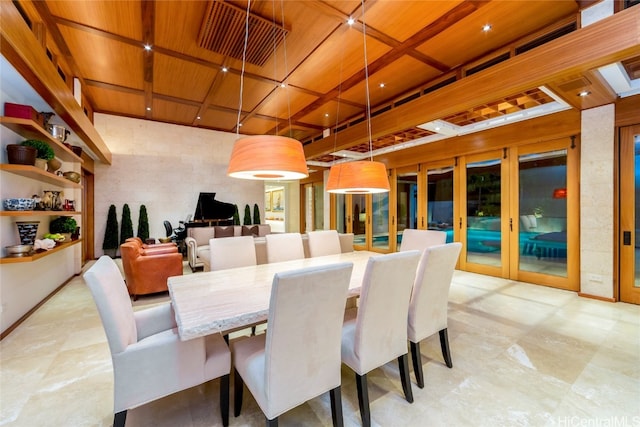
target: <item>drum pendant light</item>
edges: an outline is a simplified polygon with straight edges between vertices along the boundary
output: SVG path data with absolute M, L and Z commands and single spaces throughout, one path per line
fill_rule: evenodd
M 235 141 L 228 167 L 227 175 L 234 178 L 262 180 L 291 180 L 304 178 L 308 176 L 308 170 L 302 144 L 298 141 L 292 138 L 276 135 L 259 135 L 239 137 L 240 120 L 242 109 L 243 89 L 249 26 L 249 16 L 251 4 L 251 0 L 248 0 L 245 24 L 245 34 L 242 67 L 240 82 L 240 97 L 236 130 L 239 138 Z M 285 55 L 286 59 L 286 42 L 284 42 Z
M 390 192 L 390 187 L 385 164 L 381 162 L 373 161 L 373 146 L 372 141 L 368 67 L 366 40 L 366 34 L 365 11 L 364 0 L 361 0 L 362 10 L 362 18 L 365 76 L 366 100 L 366 109 L 370 159 L 369 160 L 340 163 L 331 166 L 327 183 L 327 192 L 341 194 L 369 194 L 386 192 Z

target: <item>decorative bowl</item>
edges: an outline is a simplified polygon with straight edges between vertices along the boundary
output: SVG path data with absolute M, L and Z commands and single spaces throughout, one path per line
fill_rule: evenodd
M 162 243 L 169 243 L 173 240 L 169 237 L 161 237 L 157 239 Z
M 29 254 L 32 250 L 32 245 L 14 245 L 10 246 L 6 246 L 5 248 L 8 256 L 25 256 Z
M 65 178 L 73 182 L 78 183 L 80 182 L 80 174 L 76 172 L 72 171 L 67 171 L 69 172 L 64 172 L 63 175 Z
M 11 211 L 20 211 L 33 210 L 35 207 L 35 200 L 30 198 L 10 198 L 4 200 L 4 209 Z

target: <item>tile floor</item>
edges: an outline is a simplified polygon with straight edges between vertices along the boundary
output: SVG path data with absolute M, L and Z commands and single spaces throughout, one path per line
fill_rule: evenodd
M 449 334 L 454 366 L 450 370 L 443 364 L 437 335 L 423 342 L 422 347 L 426 386 L 420 390 L 413 382 L 414 404 L 404 401 L 395 361 L 369 374 L 372 424 L 376 426 L 640 426 L 640 306 L 579 298 L 575 293 L 464 272 L 456 272 L 450 293 Z M 110 355 L 100 320 L 88 290 L 81 277 L 76 277 L 0 343 L 0 426 L 108 426 L 112 424 L 113 387 Z M 126 426 L 221 426 L 218 404 L 218 379 L 129 411 Z M 331 426 L 329 395 L 313 400 L 281 416 L 280 424 L 284 426 Z M 343 366 L 342 396 L 345 426 L 360 426 L 354 374 Z M 239 418 L 231 417 L 231 426 L 263 426 L 265 420 L 249 392 L 245 391 L 243 410 Z M 168 299 L 161 297 L 138 299 L 136 308 Z

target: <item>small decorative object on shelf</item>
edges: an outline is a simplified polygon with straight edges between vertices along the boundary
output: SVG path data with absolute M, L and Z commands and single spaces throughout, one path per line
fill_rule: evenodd
M 44 206 L 44 210 L 62 211 L 63 205 L 64 192 L 55 190 L 45 190 L 43 193 L 42 202 Z
M 7 144 L 8 162 L 11 164 L 16 164 L 27 165 L 34 166 L 37 154 L 37 150 L 33 147 L 23 145 L 19 144 Z
M 73 217 L 67 216 L 61 216 L 56 219 L 50 222 L 49 227 L 50 233 L 62 233 L 60 234 L 68 233 L 70 234 L 76 231 L 77 226 L 77 222 Z
M 23 211 L 34 210 L 36 203 L 34 199 L 26 198 L 10 198 L 4 200 L 4 209 L 11 211 Z
M 54 158 L 48 161 L 47 164 L 47 170 L 52 173 L 54 173 L 59 170 L 62 164 L 61 161 L 54 157 Z
M 64 178 L 65 178 L 73 182 L 78 183 L 80 182 L 80 174 L 76 172 L 72 171 L 68 171 L 63 173 Z
M 10 245 L 12 246 L 7 246 L 5 247 L 7 254 L 7 256 L 12 257 L 28 256 L 31 252 L 33 249 L 32 245 Z
M 21 143 L 21 145 L 35 148 L 37 151 L 36 159 L 35 162 L 36 166 L 45 170 L 47 169 L 47 162 L 55 157 L 54 149 L 45 142 L 38 140 L 26 140 Z
M 33 245 L 35 240 L 39 224 L 39 221 L 16 221 L 17 226 L 21 244 L 24 245 Z

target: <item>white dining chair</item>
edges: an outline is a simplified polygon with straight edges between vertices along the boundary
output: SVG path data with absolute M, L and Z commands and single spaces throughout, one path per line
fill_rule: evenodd
M 320 230 L 316 231 L 311 231 L 307 233 L 308 237 L 309 252 L 311 257 L 315 257 L 329 255 L 340 254 L 342 250 L 339 236 L 337 230 Z
M 448 340 L 447 326 L 448 312 L 448 296 L 451 282 L 462 244 L 457 242 L 427 248 L 423 254 L 419 265 L 410 300 L 408 320 L 408 333 L 416 382 L 419 388 L 424 388 L 424 380 L 419 342 L 439 331 L 441 349 L 446 365 L 452 369 L 452 363 Z
M 293 408 L 317 396 L 330 391 L 333 426 L 342 426 L 340 339 L 344 310 L 353 264 L 348 262 L 288 271 L 275 274 L 272 285 L 268 316 L 269 330 L 264 334 L 232 342 L 233 363 L 235 368 L 234 381 L 234 415 L 239 416 L 241 410 L 244 385 L 249 389 L 265 416 L 268 426 L 277 426 L 279 416 Z
M 137 311 L 133 311 L 125 283 L 115 262 L 109 256 L 102 256 L 83 276 L 91 292 L 101 318 L 111 353 L 114 376 L 114 427 L 124 427 L 128 410 L 177 392 L 187 389 L 220 377 L 220 409 L 224 426 L 228 426 L 230 351 L 222 336 L 215 335 L 184 341 L 180 340 L 172 306 L 168 303 Z
M 304 250 L 301 233 L 275 233 L 265 235 L 267 254 L 267 259 L 268 263 L 272 263 L 300 259 L 304 258 Z
M 446 232 L 442 231 L 430 230 L 403 229 L 400 251 L 417 250 L 423 251 L 427 248 L 432 246 L 444 244 L 446 241 Z
M 210 262 L 210 270 L 213 271 L 256 265 L 257 263 L 255 244 L 253 236 L 235 236 L 237 237 L 215 238 L 209 240 Z
M 358 309 L 347 310 L 342 335 L 342 361 L 355 372 L 359 406 L 363 425 L 367 427 L 371 425 L 367 382 L 367 373 L 374 369 L 383 365 L 394 359 L 398 360 L 401 381 L 406 400 L 411 403 L 413 399 L 408 367 L 407 330 L 407 319 L 410 295 L 421 253 L 417 250 L 370 257 L 363 278 Z

